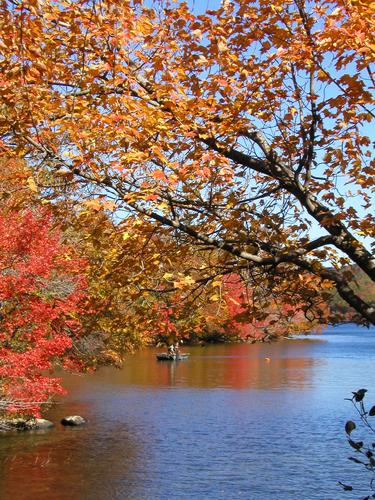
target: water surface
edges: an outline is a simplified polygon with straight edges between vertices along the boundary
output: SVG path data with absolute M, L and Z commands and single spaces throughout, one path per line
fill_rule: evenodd
M 237 344 L 188 348 L 191 359 L 177 363 L 156 362 L 154 350 L 146 350 L 128 357 L 122 370 L 106 368 L 92 375 L 67 375 L 64 382 L 70 393 L 48 415 L 58 426 L 48 431 L 0 436 L 0 498 L 4 500 L 157 499 L 190 498 L 308 500 L 360 498 L 367 493 L 368 475 L 357 465 L 347 460 L 351 453 L 343 429 L 346 420 L 356 417 L 351 405 L 345 398 L 354 390 L 365 386 L 369 391 L 368 402 L 375 405 L 375 331 L 346 325 L 323 334 L 270 344 L 241 345 Z M 88 418 L 88 425 L 82 428 L 64 428 L 57 423 L 66 414 L 81 414 Z M 340 490 L 336 484 L 339 479 L 363 489 L 352 493 Z

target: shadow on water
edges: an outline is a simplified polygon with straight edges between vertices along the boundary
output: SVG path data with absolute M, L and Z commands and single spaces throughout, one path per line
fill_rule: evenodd
M 57 426 L 50 431 L 0 436 L 0 500 L 162 499 L 181 498 L 233 498 L 290 500 L 341 499 L 343 494 L 336 486 L 337 480 L 353 479 L 353 466 L 347 460 L 348 452 L 342 425 L 350 415 L 351 408 L 344 400 L 353 388 L 373 383 L 375 372 L 375 332 L 343 328 L 324 335 L 270 344 L 245 345 L 241 344 L 183 348 L 191 353 L 190 360 L 178 362 L 156 362 L 156 349 L 146 350 L 128 357 L 122 370 L 105 368 L 92 375 L 66 375 L 63 380 L 70 394 L 50 411 L 48 416 Z M 88 418 L 88 424 L 81 428 L 64 428 L 58 421 L 67 414 L 81 414 Z M 359 498 L 348 491 L 344 499 Z M 354 479 L 362 482 L 359 470 Z

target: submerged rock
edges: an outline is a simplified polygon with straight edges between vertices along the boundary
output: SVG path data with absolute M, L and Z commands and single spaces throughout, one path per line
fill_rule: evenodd
M 77 415 L 73 415 L 75 416 L 69 416 L 65 417 L 61 420 L 61 424 L 65 426 L 80 426 L 85 424 L 86 423 L 86 419 L 81 416 Z

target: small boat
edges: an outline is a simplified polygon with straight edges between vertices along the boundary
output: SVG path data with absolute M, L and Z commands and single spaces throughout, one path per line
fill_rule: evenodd
M 160 353 L 156 355 L 158 361 L 176 361 L 185 360 L 189 358 L 190 354 L 188 353 L 173 354 L 165 353 Z

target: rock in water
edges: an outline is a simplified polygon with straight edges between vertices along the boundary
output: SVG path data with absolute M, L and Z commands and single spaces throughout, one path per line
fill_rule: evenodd
M 61 424 L 65 426 L 80 426 L 85 424 L 87 422 L 86 421 L 83 417 L 78 415 L 73 415 L 75 416 L 69 416 L 65 417 L 61 420 Z
M 39 418 L 20 418 L 16 418 L 0 419 L 0 431 L 8 431 L 15 430 L 19 431 L 36 430 L 42 430 L 54 427 L 54 424 L 50 421 L 45 419 Z
M 19 431 L 28 430 L 32 428 L 31 420 L 29 420 L 25 418 L 2 418 L 0 421 L 0 427 L 2 431 L 8 431 L 15 430 Z
M 35 427 L 33 428 L 40 429 L 46 429 L 54 427 L 54 426 L 53 422 L 49 421 L 50 420 L 40 418 L 36 418 L 35 421 Z

